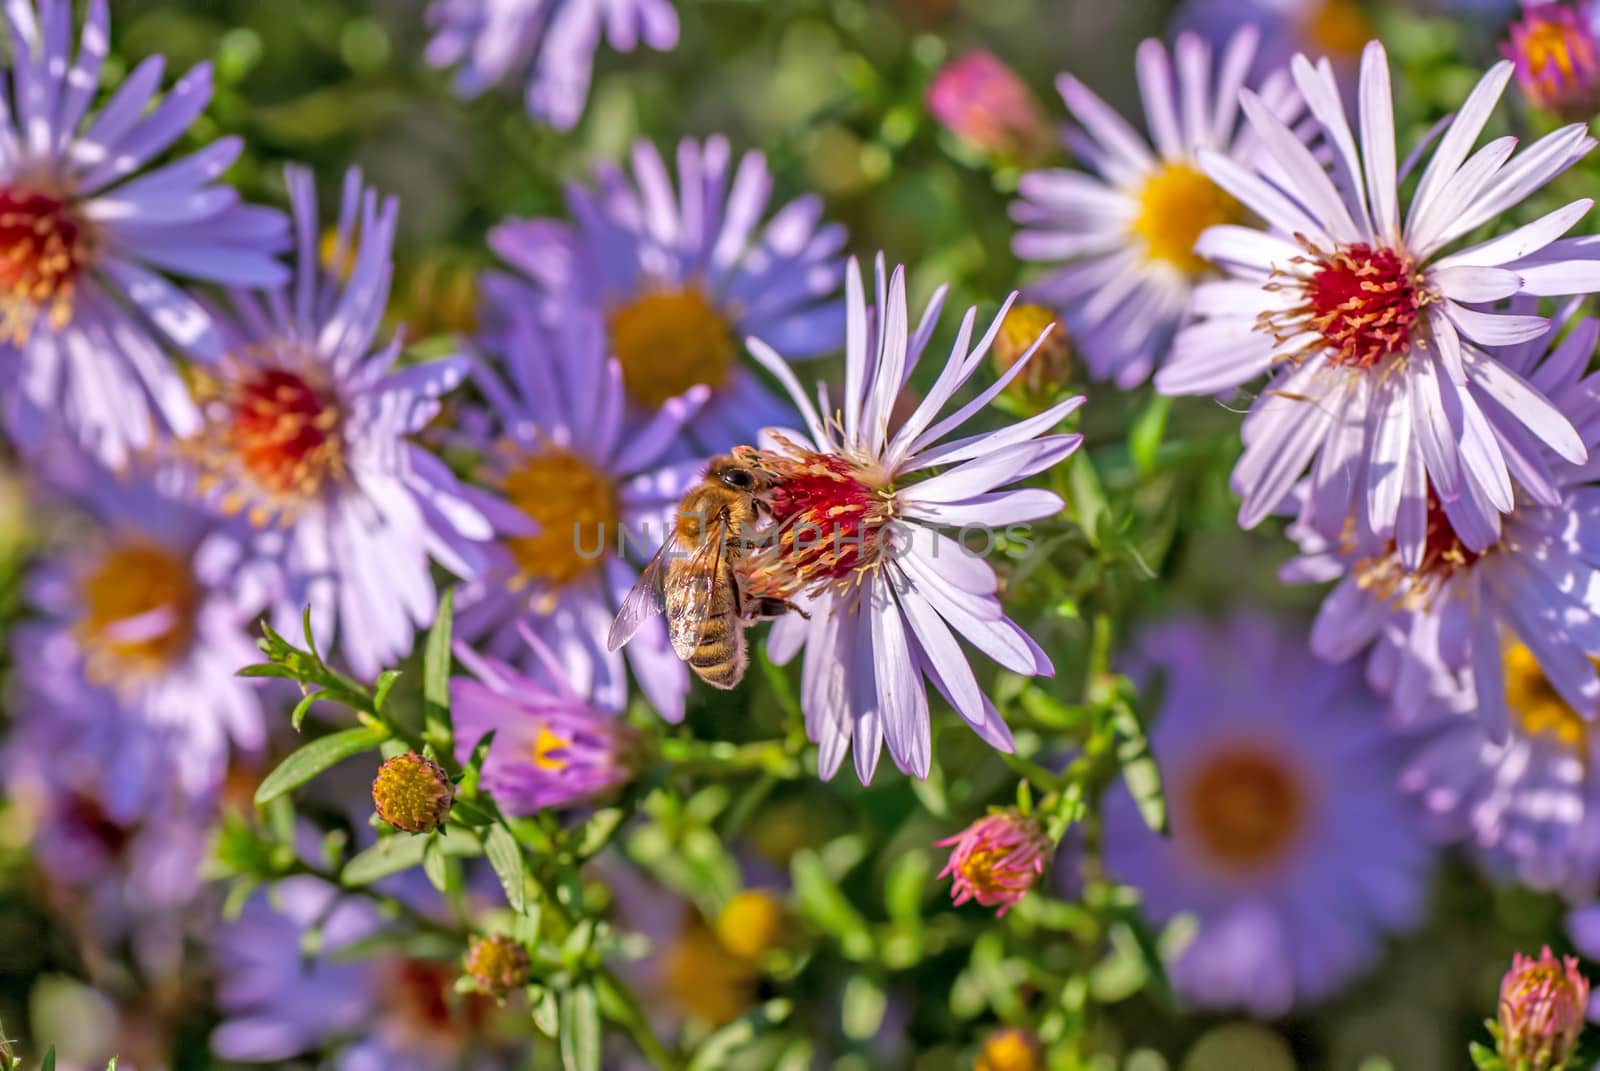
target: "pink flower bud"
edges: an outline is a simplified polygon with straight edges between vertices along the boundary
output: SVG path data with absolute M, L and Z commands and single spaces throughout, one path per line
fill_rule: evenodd
M 1050 131 L 1039 102 L 1019 76 L 989 51 L 977 49 L 947 63 L 936 73 L 927 91 L 927 106 L 936 119 L 964 141 L 987 155 L 1025 161 L 1037 159 L 1050 151 Z

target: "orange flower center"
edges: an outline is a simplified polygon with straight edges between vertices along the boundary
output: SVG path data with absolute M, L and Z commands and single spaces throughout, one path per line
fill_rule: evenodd
M 1210 758 L 1189 776 L 1184 795 L 1190 828 L 1204 855 L 1226 870 L 1252 871 L 1275 862 L 1292 846 L 1303 824 L 1306 807 L 1303 789 L 1295 772 L 1277 756 L 1265 751 L 1240 749 L 1225 751 Z
M 698 288 L 688 287 L 650 292 L 612 311 L 608 321 L 613 352 L 621 363 L 625 387 L 631 398 L 651 409 L 701 383 L 715 388 L 724 384 L 735 360 L 735 347 L 729 324 Z
M 538 523 L 539 534 L 507 540 L 506 546 L 524 576 L 562 587 L 585 575 L 602 561 L 606 547 L 617 542 L 621 511 L 617 490 L 610 476 L 576 455 L 558 447 L 524 457 L 502 480 L 502 490 L 507 500 Z
M 282 368 L 252 370 L 236 387 L 229 435 L 231 448 L 253 479 L 262 487 L 275 495 L 308 498 L 344 472 L 344 453 L 340 429 L 340 410 L 330 392 L 318 389 L 299 374 Z
M 66 199 L 38 191 L 14 188 L 0 191 L 0 311 L 0 337 L 18 344 L 25 341 L 38 311 L 47 311 L 52 327 L 63 327 L 71 317 L 76 281 L 92 254 L 89 230 Z
M 129 539 L 110 548 L 80 582 L 79 593 L 84 610 L 76 629 L 88 655 L 88 670 L 92 678 L 108 683 L 130 674 L 148 675 L 166 669 L 187 650 L 194 636 L 195 619 L 202 595 L 187 562 L 158 544 L 140 539 Z

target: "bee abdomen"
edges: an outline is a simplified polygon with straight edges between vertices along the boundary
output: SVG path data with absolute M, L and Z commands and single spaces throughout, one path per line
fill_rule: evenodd
M 715 618 L 707 622 L 705 636 L 688 661 L 694 672 L 710 685 L 730 690 L 740 682 L 746 667 L 746 655 L 743 631 L 726 618 Z

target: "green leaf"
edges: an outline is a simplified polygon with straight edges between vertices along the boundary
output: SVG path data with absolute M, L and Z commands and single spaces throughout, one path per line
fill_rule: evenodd
M 378 843 L 355 856 L 346 864 L 340 875 L 340 882 L 348 887 L 360 887 L 421 864 L 432 838 L 406 835 L 382 837 Z
M 1155 394 L 1139 413 L 1130 429 L 1128 442 L 1130 454 L 1139 472 L 1144 475 L 1149 475 L 1155 470 L 1158 451 L 1164 436 L 1173 401 L 1170 396 Z
M 306 649 L 319 664 L 325 663 L 317 647 L 313 634 L 311 619 L 312 608 L 308 603 L 303 612 L 302 619 L 303 634 L 306 642 Z
M 56 1061 L 56 1053 L 55 1048 L 52 1044 L 47 1050 L 42 1062 L 40 1071 L 55 1071 Z
M 449 885 L 448 870 L 448 862 L 442 844 L 443 837 L 431 836 L 426 839 L 426 845 L 422 857 L 423 870 L 430 883 L 441 892 L 447 891 Z
M 447 727 L 451 725 L 449 687 L 452 654 L 451 647 L 453 624 L 454 588 L 446 590 L 440 602 L 435 622 L 427 637 L 424 659 L 423 693 L 425 716 L 428 720 L 435 720 Z
M 291 716 L 291 724 L 296 733 L 300 731 L 305 717 L 311 706 L 322 694 L 320 689 L 308 692 L 296 705 Z
M 377 748 L 386 738 L 386 734 L 373 728 L 362 727 L 335 733 L 310 742 L 289 755 L 262 781 L 255 794 L 254 800 L 257 805 L 264 805 L 309 781 L 325 770 L 350 757 Z
M 377 714 L 384 716 L 387 698 L 395 683 L 402 675 L 400 671 L 391 669 L 383 672 L 376 681 L 374 697 L 374 709 Z
M 729 1066 L 732 1056 L 739 1050 L 749 1045 L 767 1030 L 786 1021 L 793 1007 L 787 999 L 774 999 L 759 1006 L 708 1036 L 696 1049 L 687 1064 L 686 1071 L 720 1071 Z
M 601 1032 L 597 998 L 592 988 L 584 986 L 565 993 L 560 1004 L 560 1051 L 565 1071 L 599 1071 Z
M 526 887 L 522 864 L 522 853 L 513 835 L 502 824 L 490 826 L 483 840 L 486 858 L 502 883 L 509 905 L 520 914 L 526 910 Z
M 250 678 L 275 678 L 299 680 L 301 676 L 294 669 L 282 664 L 269 662 L 249 665 L 243 667 L 235 672 L 235 676 Z
M 1099 529 L 1100 518 L 1110 511 L 1100 480 L 1086 452 L 1081 450 L 1072 458 L 1068 471 L 1068 483 L 1071 501 L 1077 522 L 1094 547 L 1100 546 Z
M 558 1002 L 554 992 L 545 987 L 537 987 L 537 995 L 530 994 L 530 1000 L 532 1017 L 536 1027 L 542 1034 L 553 1039 L 556 1037 L 560 1028 Z
M 921 849 L 913 849 L 903 854 L 890 868 L 885 879 L 885 905 L 889 918 L 903 928 L 917 930 L 921 928 L 922 905 L 930 886 L 932 863 L 927 852 Z
M 1120 701 L 1112 709 L 1112 725 L 1119 738 L 1116 753 L 1123 779 L 1142 818 L 1151 830 L 1165 837 L 1168 831 L 1168 816 L 1160 771 L 1151 753 L 1144 729 L 1132 708 Z
M 857 961 L 871 956 L 873 942 L 867 922 L 827 872 L 819 856 L 808 848 L 795 853 L 791 861 L 791 869 L 797 901 L 803 913 L 821 929 L 838 939 L 846 956 Z
M 854 1041 L 865 1041 L 875 1036 L 883 1025 L 883 1018 L 887 1009 L 887 995 L 879 982 L 865 974 L 853 974 L 844 986 L 841 1002 L 842 1030 L 846 1037 Z

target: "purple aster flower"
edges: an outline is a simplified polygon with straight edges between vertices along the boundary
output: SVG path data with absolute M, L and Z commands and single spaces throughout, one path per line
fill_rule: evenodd
M 498 1012 L 491 998 L 452 992 L 460 970 L 454 961 L 424 960 L 389 950 L 359 959 L 338 959 L 338 952 L 379 933 L 382 925 L 373 903 L 348 897 L 312 878 L 290 878 L 252 897 L 236 920 L 223 925 L 217 940 L 218 1001 L 224 1018 L 211 1037 L 212 1051 L 222 1059 L 251 1062 L 282 1062 L 338 1044 L 338 1054 L 330 1064 L 339 1071 L 442 1071 L 463 1066 L 502 1067 L 500 1061 L 484 1061 L 498 1051 L 492 1044 Z M 320 955 L 307 962 L 301 941 L 314 928 L 318 931 Z
M 180 138 L 206 106 L 212 90 L 209 65 L 198 66 L 152 107 L 165 62 L 150 56 L 129 74 L 98 116 L 89 116 L 109 44 L 109 16 L 105 0 L 91 1 L 75 54 L 72 47 L 72 4 L 67 0 L 12 0 L 4 8 L 13 61 L 4 77 L 6 108 L 0 111 L 0 336 L 6 425 L 23 448 L 38 449 L 57 422 L 108 464 L 120 466 L 135 449 L 150 445 L 159 426 L 182 436 L 197 428 L 197 414 L 166 345 L 202 363 L 220 358 L 223 341 L 205 310 L 161 273 L 242 286 L 281 282 L 285 271 L 272 254 L 281 248 L 284 229 L 281 213 L 241 204 L 236 192 L 215 182 L 242 150 L 239 138 L 225 138 L 137 177 L 136 173 Z
M 1191 914 L 1197 927 L 1191 942 L 1173 957 L 1168 970 L 1178 993 L 1195 1006 L 1243 1009 L 1270 1017 L 1323 999 L 1378 960 L 1385 936 L 1420 923 L 1433 854 L 1417 814 L 1396 784 L 1401 752 L 1382 715 L 1382 703 L 1350 668 L 1326 666 L 1309 657 L 1294 629 L 1264 615 L 1238 613 L 1220 622 L 1189 619 L 1155 628 L 1140 641 L 1138 659 L 1164 676 L 1164 698 L 1150 741 L 1163 776 L 1172 835 L 1164 838 L 1147 828 L 1125 786 L 1118 783 L 1105 800 L 1105 864 L 1112 876 L 1137 888 L 1153 923 Z
M 450 684 L 457 759 L 464 764 L 486 733 L 496 733 L 482 767 L 481 783 L 506 815 L 525 816 L 550 808 L 604 800 L 633 778 L 639 741 L 635 732 L 613 712 L 597 711 L 566 680 L 557 656 L 520 621 L 517 626 L 543 671 L 537 679 L 519 673 L 506 664 L 477 654 L 464 644 L 456 645 L 457 657 L 478 679 L 454 678 Z
M 260 658 L 250 634 L 265 597 L 263 585 L 235 568 L 242 541 L 204 512 L 175 496 L 177 481 L 140 466 L 124 480 L 65 451 L 54 450 L 46 469 L 58 489 L 93 520 L 66 549 L 44 558 L 28 579 L 26 592 L 39 617 L 19 626 L 12 642 L 29 655 L 18 662 L 19 718 L 52 720 L 76 741 L 70 750 L 104 770 L 116 770 L 101 792 L 114 818 L 129 818 L 172 781 L 192 799 L 212 797 L 227 770 L 231 748 L 260 749 L 265 731 L 258 682 L 235 677 L 236 669 Z
M 1362 0 L 1184 0 L 1173 19 L 1177 28 L 1196 32 L 1219 45 L 1247 26 L 1259 34 L 1261 44 L 1250 73 L 1259 79 L 1286 67 L 1297 52 L 1327 57 L 1343 87 L 1352 87 L 1363 48 L 1379 35 Z M 1486 0 L 1491 3 L 1507 3 L 1511 0 Z
M 1312 650 L 1329 661 L 1345 660 L 1372 646 L 1367 676 L 1388 697 L 1401 721 L 1414 721 L 1431 693 L 1470 686 L 1481 721 L 1494 740 L 1505 740 L 1511 722 L 1504 671 L 1504 647 L 1515 640 L 1531 651 L 1550 687 L 1587 722 L 1600 712 L 1600 681 L 1590 657 L 1600 654 L 1600 605 L 1590 580 L 1600 559 L 1594 527 L 1600 493 L 1593 485 L 1594 463 L 1576 467 L 1538 440 L 1537 432 L 1513 424 L 1502 444 L 1518 485 L 1515 505 L 1496 530 L 1477 526 L 1484 509 L 1452 510 L 1418 469 L 1406 474 L 1406 490 L 1394 535 L 1385 537 L 1357 528 L 1338 542 L 1330 541 L 1303 520 L 1291 530 L 1305 554 L 1282 573 L 1288 581 L 1340 581 L 1323 603 L 1312 632 Z M 1541 338 L 1499 351 L 1490 364 L 1505 380 L 1525 384 L 1526 396 L 1558 399 L 1551 422 L 1576 429 L 1579 453 L 1600 438 L 1600 379 L 1584 374 L 1600 333 L 1600 324 L 1585 318 L 1545 352 L 1575 310 L 1574 302 Z M 1422 547 L 1414 558 L 1407 548 Z
M 998 907 L 996 917 L 1003 917 L 1032 887 L 1043 872 L 1047 853 L 1052 846 L 1037 819 L 1023 816 L 1014 809 L 980 818 L 955 836 L 936 842 L 938 847 L 954 847 L 939 878 L 953 877 L 953 902 L 958 905 L 974 900 L 985 907 Z
M 1557 241 L 1593 204 L 1581 199 L 1489 241 L 1448 253 L 1463 237 L 1517 205 L 1587 153 L 1595 143 L 1580 124 L 1558 130 L 1514 156 L 1515 138 L 1502 138 L 1471 152 L 1512 72 L 1501 62 L 1480 81 L 1440 139 L 1401 221 L 1386 54 L 1375 41 L 1363 59 L 1359 115 L 1361 155 L 1328 69 L 1296 56 L 1292 75 L 1336 156 L 1331 173 L 1247 90 L 1241 104 L 1278 171 L 1275 182 L 1215 153 L 1200 154 L 1205 172 L 1269 223 L 1270 230 L 1226 225 L 1209 229 L 1196 249 L 1223 267 L 1229 278 L 1196 288 L 1196 322 L 1182 330 L 1155 384 L 1165 393 L 1213 394 L 1272 374 L 1244 423 L 1245 450 L 1232 479 L 1243 500 L 1239 522 L 1252 527 L 1283 502 L 1309 465 L 1313 473 L 1306 519 L 1332 540 L 1357 510 L 1379 539 L 1396 539 L 1410 561 L 1422 559 L 1426 528 L 1418 522 L 1430 487 L 1471 549 L 1483 550 L 1498 532 L 1500 514 L 1513 509 L 1512 477 L 1532 435 L 1575 464 L 1586 458 L 1584 443 L 1551 400 L 1489 350 L 1542 336 L 1548 322 L 1536 316 L 1484 306 L 1514 294 L 1549 295 L 1587 292 L 1600 285 L 1600 274 L 1582 238 L 1574 245 Z
M 251 553 L 275 571 L 274 622 L 284 632 L 298 635 L 300 618 L 307 605 L 324 651 L 340 650 L 356 674 L 369 677 L 410 650 L 414 631 L 431 624 L 438 599 L 429 566 L 436 562 L 460 577 L 475 577 L 484 565 L 484 543 L 498 531 L 528 531 L 528 518 L 457 479 L 439 459 L 408 439 L 439 413 L 440 398 L 463 378 L 470 364 L 465 356 L 395 367 L 402 340 L 374 343 L 389 291 L 397 203 L 363 187 L 358 171 L 348 173 L 333 247 L 320 265 L 318 215 L 311 173 L 292 166 L 285 171 L 294 213 L 298 258 L 294 281 L 281 289 L 230 292 L 233 316 L 221 318 L 227 354 L 197 385 L 205 426 L 184 449 L 200 471 L 200 485 L 224 512 L 244 514 L 257 530 Z
M 1401 785 L 1416 796 L 1446 837 L 1462 839 L 1488 872 L 1539 889 L 1556 890 L 1577 901 L 1591 896 L 1600 876 L 1600 739 L 1550 684 L 1529 648 L 1514 642 L 1503 646 L 1503 668 L 1509 724 L 1504 740 L 1492 740 L 1477 714 L 1479 703 L 1469 678 L 1463 687 L 1430 700 L 1424 708 L 1419 741 L 1401 776 Z
M 1095 174 L 1053 168 L 1025 173 L 1010 213 L 1021 229 L 1012 242 L 1017 255 L 1026 260 L 1066 263 L 1028 286 L 1029 297 L 1062 310 L 1072 338 L 1097 378 L 1113 378 L 1125 388 L 1143 381 L 1168 353 L 1174 335 L 1190 316 L 1192 289 L 1215 271 L 1195 251 L 1195 241 L 1209 226 L 1246 220 L 1243 206 L 1198 167 L 1201 152 L 1215 152 L 1242 163 L 1258 153 L 1257 139 L 1241 121 L 1237 100 L 1256 48 L 1256 32 L 1245 29 L 1232 36 L 1215 66 L 1208 45 L 1195 34 L 1179 36 L 1174 63 L 1159 40 L 1145 40 L 1137 52 L 1137 71 L 1153 147 L 1101 99 L 1070 75 L 1062 75 L 1057 84 L 1067 107 L 1083 128 L 1067 128 L 1068 146 Z M 1281 74 L 1261 87 L 1269 107 L 1288 119 L 1300 110 L 1299 99 Z
M 1047 489 L 1009 487 L 1066 459 L 1082 437 L 1049 433 L 1084 400 L 1071 397 L 1022 422 L 951 439 L 1028 365 L 1020 359 L 1002 378 L 941 419 L 950 401 L 982 365 L 1015 295 L 1007 301 L 976 345 L 972 343 L 977 309 L 968 309 L 947 361 L 919 404 L 891 431 L 891 415 L 937 324 L 945 293 L 941 287 L 914 328 L 909 323 L 903 268 L 890 275 L 879 258 L 875 315 L 869 315 L 859 265 L 852 259 L 847 274 L 848 323 L 844 388 L 836 414 L 824 387 L 814 405 L 783 358 L 764 340 L 750 339 L 751 353 L 787 388 L 808 429 L 778 433 L 778 447 L 758 459 L 778 477 L 772 512 L 776 537 L 751 555 L 751 591 L 791 597 L 810 617 L 790 613 L 775 624 L 767 648 L 774 661 L 785 664 L 804 648 L 802 699 L 809 737 L 819 745 L 819 771 L 825 779 L 835 774 L 853 740 L 857 775 L 870 781 L 884 740 L 898 768 L 925 778 L 932 757 L 925 676 L 987 743 L 1009 752 L 1010 732 L 979 684 L 957 635 L 1009 670 L 1025 675 L 1054 673 L 1048 656 L 1001 610 L 995 571 L 978 550 L 940 531 L 946 527 L 985 535 L 992 551 L 996 532 L 1059 512 L 1062 501 Z
M 594 309 L 605 325 L 604 351 L 620 360 L 632 424 L 698 384 L 711 387 L 711 398 L 688 430 L 699 454 L 714 453 L 753 439 L 763 425 L 792 422 L 792 410 L 766 388 L 753 370 L 738 363 L 739 340 L 752 335 L 766 339 L 793 361 L 837 350 L 845 319 L 836 296 L 842 268 L 843 227 L 821 224 L 821 201 L 814 196 L 799 197 L 766 216 L 773 183 L 764 155 L 751 151 L 733 169 L 728 141 L 716 137 L 679 144 L 676 188 L 658 149 L 642 140 L 634 146 L 631 175 L 611 163 L 599 166 L 595 191 L 574 184 L 567 192 L 573 224 L 547 219 L 504 222 L 490 234 L 494 251 L 527 277 L 522 283 L 494 276 L 486 284 L 501 306 L 534 304 L 548 320 L 561 321 L 578 305 Z
M 1510 26 L 1507 40 L 1501 46 L 1501 53 L 1515 64 L 1517 82 L 1528 102 L 1569 120 L 1586 121 L 1600 109 L 1600 39 L 1596 39 L 1600 13 L 1590 1 L 1574 6 L 1557 2 L 1526 3 L 1521 18 Z
M 189 798 L 182 788 L 146 766 L 152 733 L 135 734 L 106 722 L 92 699 L 85 704 L 82 680 L 57 678 L 19 680 L 15 706 L 17 718 L 3 752 L 5 792 L 14 805 L 13 820 L 31 833 L 28 846 L 60 915 L 83 925 L 88 940 L 103 948 L 128 942 L 142 968 L 156 976 L 179 968 L 197 899 L 202 895 L 202 867 L 209 854 L 213 804 Z M 124 745 L 120 752 L 102 742 L 107 736 Z
M 509 307 L 502 345 L 509 385 L 480 365 L 475 378 L 490 405 L 487 411 L 468 409 L 462 415 L 463 442 L 486 457 L 483 479 L 539 524 L 538 534 L 504 539 L 490 548 L 484 577 L 460 591 L 458 630 L 489 653 L 538 674 L 540 664 L 513 625 L 521 621 L 556 657 L 571 688 L 601 710 L 620 711 L 628 697 L 626 666 L 631 666 L 641 690 L 659 713 L 673 722 L 682 718 L 689 673 L 671 650 L 663 620 L 648 621 L 624 653 L 607 651 L 605 639 L 618 606 L 639 577 L 624 550 L 648 557 L 663 538 L 680 499 L 704 465 L 700 462 L 667 463 L 663 460 L 684 425 L 706 401 L 709 389 L 701 385 L 663 403 L 647 423 L 630 431 L 625 426 L 624 374 L 619 361 L 605 359 L 603 328 L 592 311 L 577 307 L 557 325 L 541 325 L 530 310 Z
M 589 93 L 595 53 L 602 38 L 616 51 L 631 52 L 641 40 L 651 48 L 663 52 L 676 46 L 679 31 L 677 14 L 670 0 L 431 0 L 425 18 L 434 35 L 427 45 L 425 60 L 436 68 L 456 68 L 455 91 L 470 98 L 507 79 L 527 77 L 526 104 L 527 112 L 561 130 L 571 129 L 581 116 Z

